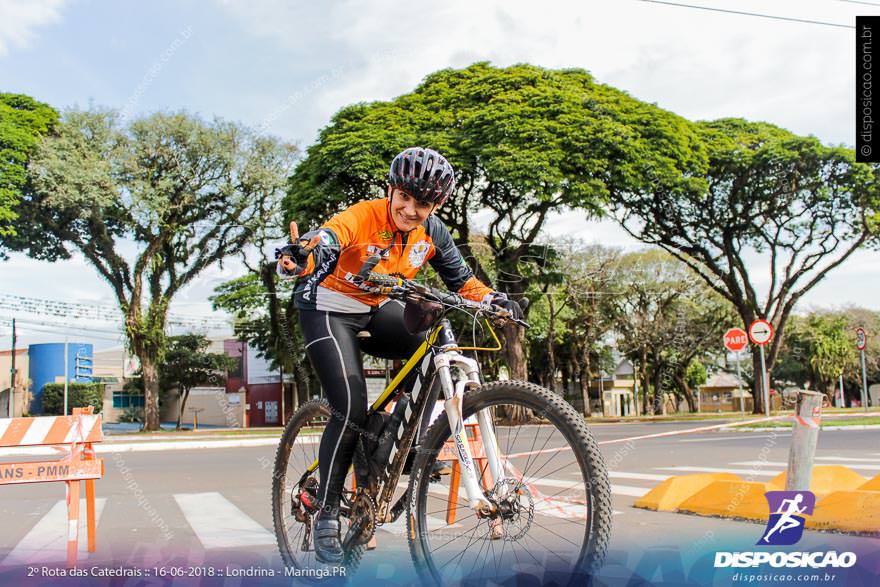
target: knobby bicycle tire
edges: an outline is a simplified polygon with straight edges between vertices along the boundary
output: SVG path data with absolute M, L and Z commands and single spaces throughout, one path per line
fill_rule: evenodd
M 289 496 L 291 489 L 287 479 L 289 472 L 289 460 L 294 446 L 302 428 L 317 419 L 331 417 L 330 406 L 325 398 L 304 403 L 294 414 L 286 426 L 276 451 L 272 484 L 272 504 L 273 522 L 278 548 L 285 566 L 300 569 L 304 568 L 301 560 L 296 560 L 285 525 L 291 521 L 285 520 L 284 508 L 290 505 L 284 501 L 285 496 Z M 356 545 L 351 548 L 342 564 L 346 569 L 346 577 L 354 572 L 359 564 L 365 549 L 365 545 Z M 305 470 L 303 466 L 294 479 L 290 479 L 290 484 L 297 483 Z M 326 583 L 330 578 L 312 579 L 319 583 Z M 309 577 L 302 576 L 298 579 L 308 581 Z
M 555 427 L 569 443 L 585 482 L 584 490 L 589 500 L 589 512 L 580 560 L 576 561 L 564 582 L 581 585 L 595 574 L 601 566 L 610 540 L 612 512 L 610 486 L 603 458 L 591 432 L 581 416 L 560 396 L 546 389 L 527 382 L 515 381 L 499 381 L 485 384 L 464 396 L 463 417 L 467 418 L 482 409 L 496 405 L 515 405 L 530 409 Z M 430 584 L 439 584 L 445 580 L 436 569 L 432 559 L 427 505 L 432 465 L 451 433 L 445 411 L 430 427 L 414 464 L 410 480 L 407 519 L 407 525 L 410 550 L 416 568 L 423 581 Z

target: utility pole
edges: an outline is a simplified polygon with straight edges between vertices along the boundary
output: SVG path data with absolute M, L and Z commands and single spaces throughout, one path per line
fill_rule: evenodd
M 65 336 L 64 347 L 64 381 L 63 408 L 64 410 L 63 415 L 68 416 L 68 389 L 69 376 L 68 353 L 69 342 L 67 336 Z
M 8 404 L 8 412 L 7 417 L 12 418 L 14 417 L 14 401 L 16 372 L 16 322 L 13 317 L 12 322 L 11 369 L 10 370 L 10 388 Z

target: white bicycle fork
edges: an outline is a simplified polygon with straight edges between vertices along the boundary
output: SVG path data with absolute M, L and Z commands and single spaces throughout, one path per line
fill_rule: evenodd
M 441 388 L 445 397 L 445 408 L 450 425 L 455 449 L 460 465 L 462 484 L 468 497 L 472 510 L 488 512 L 491 505 L 484 495 L 479 483 L 476 469 L 465 430 L 462 415 L 462 404 L 464 392 L 467 386 L 480 384 L 478 363 L 474 360 L 464 356 L 456 351 L 446 351 L 437 354 L 433 360 L 439 376 Z M 486 408 L 477 413 L 478 423 L 491 475 L 492 486 L 496 486 L 504 477 L 504 470 L 500 456 L 491 415 Z M 451 366 L 456 366 L 466 373 L 467 379 L 463 379 L 453 384 L 451 373 Z

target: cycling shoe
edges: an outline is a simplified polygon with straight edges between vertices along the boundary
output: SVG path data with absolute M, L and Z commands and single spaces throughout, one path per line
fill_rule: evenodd
M 341 563 L 344 557 L 340 535 L 339 508 L 329 508 L 325 507 L 319 512 L 314 521 L 313 538 L 315 554 L 318 560 L 325 563 Z

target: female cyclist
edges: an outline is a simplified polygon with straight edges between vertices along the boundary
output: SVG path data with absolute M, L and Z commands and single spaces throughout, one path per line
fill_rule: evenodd
M 386 359 L 406 359 L 425 341 L 424 333 L 410 333 L 404 322 L 403 304 L 359 289 L 356 276 L 369 257 L 380 258 L 373 271 L 412 279 L 427 261 L 450 289 L 471 300 L 492 302 L 509 310 L 514 318 L 522 318 L 520 305 L 475 278 L 456 247 L 448 230 L 433 213 L 455 190 L 454 170 L 447 160 L 432 149 L 414 147 L 403 150 L 392 161 L 388 177 L 387 197 L 359 202 L 330 219 L 318 229 L 298 237 L 295 223 L 291 223 L 291 243 L 276 251 L 278 274 L 287 279 L 299 277 L 294 294 L 307 351 L 333 413 L 321 438 L 319 450 L 319 498 L 322 507 L 315 519 L 313 536 L 316 557 L 326 563 L 339 563 L 344 556 L 340 539 L 339 504 L 344 481 L 353 456 L 358 433 L 366 425 L 367 390 L 363 372 L 361 351 Z M 369 337 L 357 337 L 362 330 L 369 333 Z

